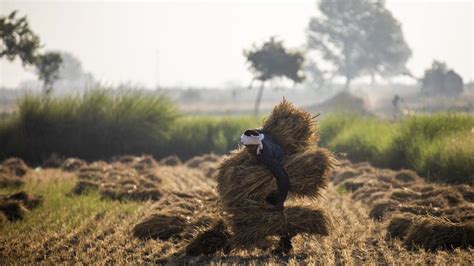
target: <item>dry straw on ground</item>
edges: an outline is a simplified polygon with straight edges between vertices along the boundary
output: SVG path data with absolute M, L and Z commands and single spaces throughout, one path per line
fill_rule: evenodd
M 159 187 L 161 179 L 155 175 L 153 171 L 158 165 L 154 159 L 150 156 L 134 157 L 136 156 L 122 156 L 117 158 L 112 163 L 100 162 L 95 162 L 89 165 L 83 165 L 79 167 L 77 172 L 78 180 L 72 192 L 74 194 L 82 194 L 92 189 L 98 189 L 102 197 L 117 200 L 134 200 L 138 201 L 155 200 L 159 200 L 162 196 L 162 192 Z M 76 161 L 77 166 L 82 164 Z
M 6 169 L 15 175 L 20 177 L 25 175 L 28 171 L 28 167 L 22 159 L 16 158 L 11 158 L 7 159 L 1 163 L 1 167 Z
M 171 155 L 173 156 L 169 156 L 162 159 L 158 162 L 160 165 L 173 166 L 179 165 L 182 164 L 182 163 L 179 157 L 175 155 Z
M 0 164 L 0 188 L 11 187 L 18 187 L 22 186 L 25 182 L 24 183 L 23 176 L 28 172 L 28 166 L 21 159 L 15 158 L 11 158 L 4 161 Z
M 10 195 L 0 196 L 0 213 L 3 213 L 8 220 L 13 221 L 19 220 L 23 219 L 25 215 L 28 211 L 38 207 L 42 204 L 43 200 L 42 196 L 36 196 L 28 194 L 25 192 L 21 191 Z
M 286 208 L 284 213 L 277 212 L 264 200 L 277 189 L 276 183 L 270 171 L 264 166 L 258 163 L 254 157 L 244 148 L 231 153 L 220 165 L 217 175 L 219 197 L 234 234 L 231 242 L 233 247 L 258 245 L 266 241 L 265 237 L 286 234 L 306 233 L 311 234 L 327 235 L 329 228 L 329 219 L 323 210 L 316 208 L 292 206 Z M 294 199 L 303 198 L 316 199 L 327 185 L 327 175 L 335 165 L 335 159 L 328 150 L 316 148 L 317 137 L 314 118 L 303 110 L 295 107 L 284 99 L 280 104 L 276 106 L 268 119 L 264 122 L 263 131 L 271 134 L 282 147 L 286 153 L 287 157 L 283 165 L 290 177 L 290 184 L 289 197 Z
M 445 218 L 427 216 L 422 218 L 417 218 L 417 221 L 409 229 L 404 242 L 408 248 L 414 248 L 421 247 L 429 250 L 462 248 L 472 247 L 474 244 L 474 221 L 472 220 L 460 223 L 455 223 Z
M 387 226 L 387 239 L 400 238 L 408 249 L 421 248 L 428 250 L 462 248 L 469 248 L 473 246 L 474 208 L 472 202 L 473 188 L 467 185 L 450 186 L 446 185 L 426 184 L 415 172 L 408 170 L 403 170 L 396 172 L 388 170 L 377 169 L 369 174 L 354 170 L 353 166 L 347 165 L 333 172 L 333 181 L 340 182 L 340 186 L 349 191 L 353 191 L 352 199 L 361 201 L 371 206 L 369 217 L 378 221 L 384 221 Z

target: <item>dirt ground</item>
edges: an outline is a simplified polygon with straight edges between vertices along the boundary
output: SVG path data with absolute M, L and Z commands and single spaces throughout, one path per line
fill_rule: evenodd
M 352 264 L 411 264 L 470 265 L 474 264 L 474 253 L 472 248 L 464 249 L 429 251 L 422 249 L 408 250 L 399 239 L 387 239 L 386 232 L 387 221 L 377 221 L 369 218 L 371 204 L 352 199 L 352 193 L 340 190 L 340 186 L 331 182 L 321 198 L 316 203 L 328 210 L 334 221 L 334 230 L 326 237 L 299 235 L 293 239 L 294 250 L 289 255 L 281 256 L 272 255 L 269 250 L 232 251 L 229 255 L 220 252 L 212 256 L 204 256 L 192 257 L 183 255 L 183 250 L 189 242 L 178 237 L 172 237 L 166 240 L 149 239 L 143 240 L 134 237 L 131 232 L 133 227 L 156 209 L 156 205 L 166 201 L 167 189 L 183 192 L 199 189 L 214 190 L 216 183 L 211 177 L 206 177 L 209 166 L 199 174 L 200 167 L 191 168 L 184 164 L 175 166 L 157 165 L 154 171 L 160 177 L 164 195 L 160 200 L 134 201 L 121 201 L 105 198 L 97 191 L 79 195 L 70 195 L 78 179 L 76 172 L 68 172 L 58 169 L 31 169 L 24 178 L 26 184 L 21 188 L 0 188 L 0 194 L 7 194 L 21 190 L 44 196 L 44 202 L 42 206 L 27 213 L 24 220 L 13 222 L 0 220 L 0 260 L 2 264 L 45 263 L 62 263 L 66 262 L 135 264 L 140 263 L 209 263 L 213 264 L 228 263 L 258 264 L 265 263 L 297 263 Z M 344 171 L 351 169 L 352 165 L 345 165 Z

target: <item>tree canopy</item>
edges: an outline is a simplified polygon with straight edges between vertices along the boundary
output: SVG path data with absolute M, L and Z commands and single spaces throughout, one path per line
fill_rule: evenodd
M 49 95 L 52 89 L 53 84 L 59 77 L 59 71 L 62 61 L 61 55 L 56 52 L 48 52 L 44 54 L 39 56 L 38 56 L 35 62 L 36 71 L 40 80 L 44 83 L 43 87 L 46 95 Z
M 439 61 L 434 60 L 430 68 L 425 70 L 424 77 L 421 79 L 422 83 L 421 93 L 425 95 L 434 95 L 455 96 L 461 94 L 464 90 L 464 86 L 463 82 L 462 77 L 453 70 L 448 70 L 446 63 Z
M 262 82 L 257 97 L 255 105 L 255 114 L 258 115 L 260 103 L 264 87 L 265 82 L 277 78 L 286 78 L 294 82 L 294 84 L 302 82 L 305 78 L 303 71 L 304 56 L 300 51 L 294 50 L 290 50 L 285 48 L 282 41 L 279 41 L 272 37 L 260 46 L 253 45 L 252 49 L 244 50 L 244 54 L 249 64 L 249 70 L 254 74 L 254 79 Z
M 12 61 L 18 57 L 21 61 L 23 65 L 32 65 L 35 63 L 37 52 L 40 47 L 40 38 L 31 30 L 26 16 L 19 18 L 16 17 L 17 11 L 13 11 L 8 16 L 0 17 L 0 58 L 5 57 L 7 60 Z
M 377 74 L 384 77 L 388 77 L 406 72 L 405 64 L 411 55 L 411 51 L 404 39 L 400 24 L 385 7 L 384 1 L 354 0 L 350 1 L 340 0 L 321 0 L 319 6 L 322 15 L 311 19 L 308 30 L 308 48 L 314 50 L 326 61 L 332 66 L 332 72 L 346 78 L 346 86 L 349 87 L 351 81 L 359 76 L 368 75 L 373 76 Z
M 278 41 L 272 36 L 268 41 L 264 42 L 260 47 L 254 45 L 252 49 L 243 51 L 250 65 L 249 70 L 253 72 L 255 79 L 265 82 L 274 78 L 287 78 L 293 82 L 298 83 L 304 80 L 304 75 L 302 71 L 302 67 L 304 60 L 304 58 L 301 52 L 292 50 L 287 50 L 284 46 L 282 41 Z

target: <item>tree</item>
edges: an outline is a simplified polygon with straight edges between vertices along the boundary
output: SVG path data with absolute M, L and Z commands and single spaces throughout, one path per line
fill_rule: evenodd
M 0 58 L 6 57 L 7 60 L 12 61 L 17 57 L 19 57 L 23 65 L 33 65 L 36 59 L 37 51 L 40 47 L 40 41 L 38 36 L 34 33 L 31 30 L 26 16 L 21 18 L 16 18 L 17 11 L 13 11 L 7 17 L 0 17 Z
M 421 80 L 422 84 L 421 93 L 425 95 L 434 95 L 455 96 L 460 94 L 464 91 L 462 77 L 453 70 L 449 70 L 444 62 L 434 60 L 430 69 L 425 70 L 424 76 Z
M 284 46 L 282 41 L 277 41 L 273 36 L 268 41 L 264 42 L 261 47 L 254 46 L 248 50 L 244 50 L 244 54 L 249 64 L 249 69 L 254 75 L 254 79 L 251 81 L 257 80 L 261 82 L 255 105 L 255 115 L 258 115 L 259 111 L 259 107 L 265 83 L 266 82 L 275 78 L 286 78 L 294 82 L 295 84 L 303 81 L 305 77 L 302 71 L 302 69 L 304 58 L 300 51 L 292 50 L 287 50 Z
M 95 79 L 92 74 L 84 70 L 81 61 L 77 57 L 70 53 L 62 51 L 63 52 L 59 52 L 61 56 L 62 62 L 59 69 L 59 77 L 57 81 L 53 85 L 54 90 L 64 92 L 72 92 L 80 90 L 92 85 L 95 83 Z
M 352 80 L 360 76 L 370 74 L 373 78 L 376 73 L 385 77 L 400 74 L 406 70 L 405 66 L 406 62 L 411 55 L 411 51 L 404 40 L 400 24 L 385 7 L 383 1 L 355 0 L 348 1 L 342 0 L 321 0 L 319 7 L 322 15 L 311 19 L 308 31 L 308 47 L 318 52 L 322 58 L 332 65 L 332 72 L 346 78 L 345 88 L 348 89 Z
M 62 61 L 61 55 L 56 52 L 48 52 L 44 54 L 39 56 L 38 56 L 35 62 L 36 71 L 40 80 L 43 82 L 43 89 L 46 96 L 50 95 L 52 88 L 53 83 L 59 78 L 59 71 Z

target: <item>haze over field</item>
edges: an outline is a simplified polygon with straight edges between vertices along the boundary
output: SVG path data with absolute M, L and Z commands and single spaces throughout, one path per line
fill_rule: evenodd
M 157 85 L 164 86 L 224 87 L 231 84 L 247 86 L 252 77 L 247 68 L 242 50 L 273 35 L 278 36 L 289 47 L 304 48 L 309 20 L 317 14 L 316 2 L 311 1 L 224 1 L 188 2 L 190 1 L 133 3 L 97 2 L 81 3 L 65 1 L 22 1 L 2 0 L 0 4 L 0 14 L 6 14 L 16 9 L 20 14 L 28 17 L 34 31 L 40 36 L 46 50 L 58 50 L 70 52 L 80 59 L 85 70 L 90 71 L 98 80 L 108 84 L 131 83 L 153 88 Z M 407 67 L 417 76 L 421 76 L 434 59 L 443 60 L 464 78 L 465 83 L 474 78 L 473 35 L 473 11 L 474 5 L 472 1 L 411 1 L 389 0 L 386 6 L 401 23 L 405 38 L 413 53 Z M 0 87 L 16 88 L 24 79 L 36 79 L 33 71 L 24 69 L 19 61 L 12 63 L 2 59 L 0 63 Z

